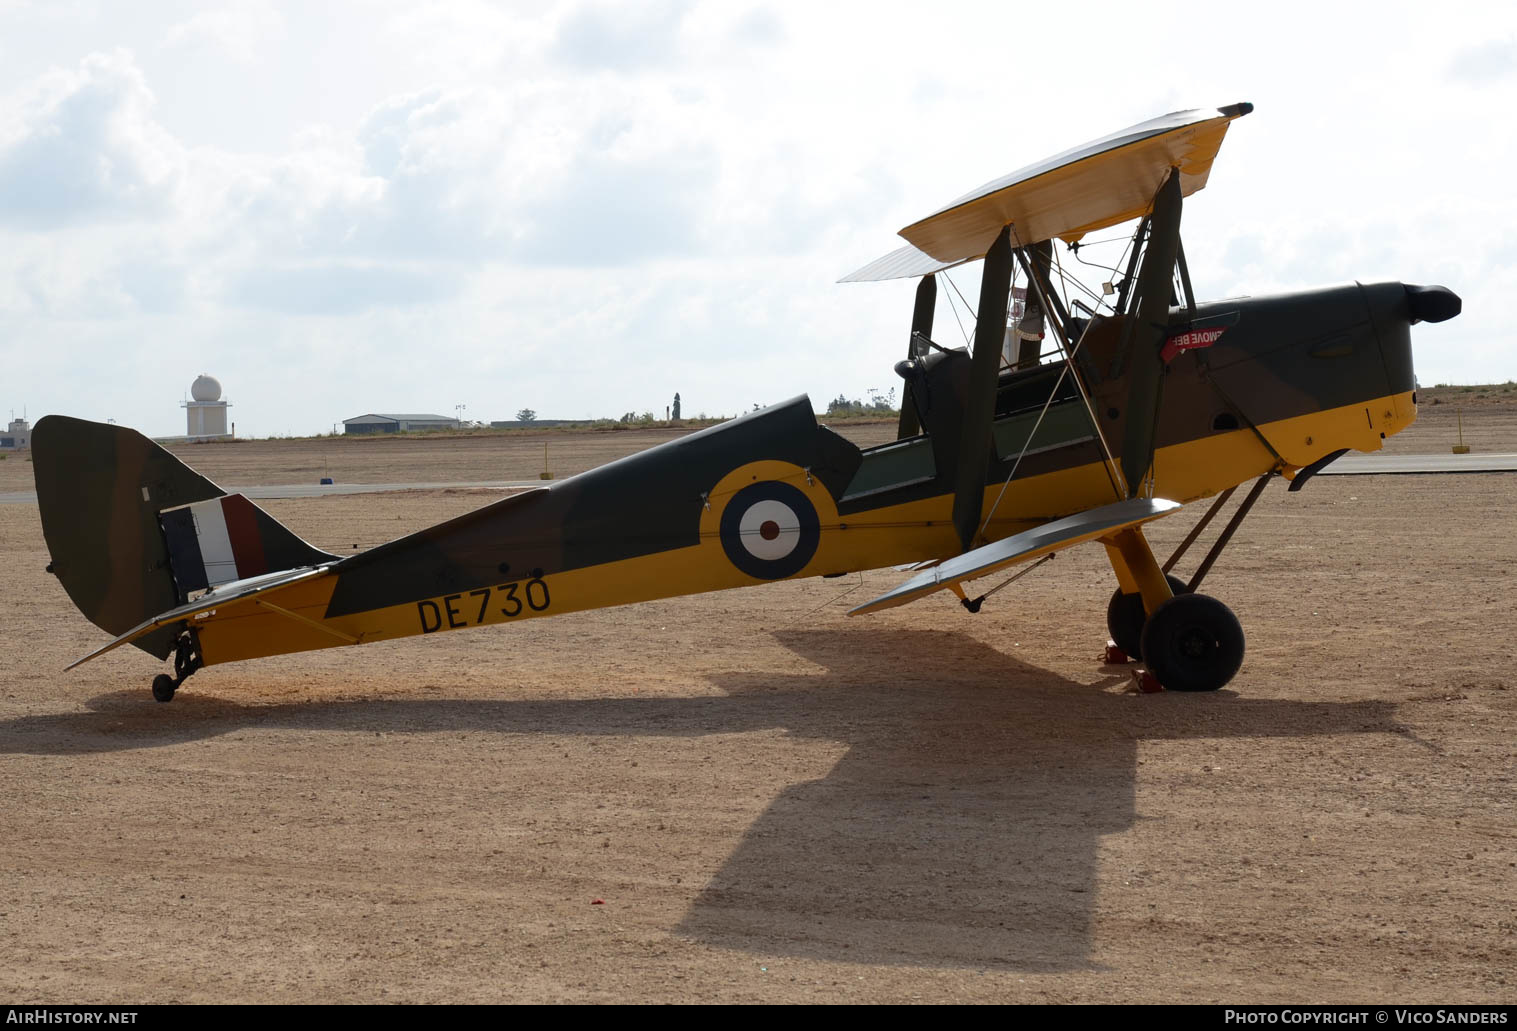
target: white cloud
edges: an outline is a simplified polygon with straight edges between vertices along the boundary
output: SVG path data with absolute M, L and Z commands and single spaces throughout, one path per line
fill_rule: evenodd
M 1448 64 L 1448 74 L 1451 79 L 1477 87 L 1517 75 L 1517 39 L 1508 37 L 1504 39 L 1491 39 L 1459 50 Z
M 311 264 L 263 264 L 233 273 L 228 277 L 227 298 L 234 303 L 292 315 L 348 315 L 377 307 L 405 307 L 445 300 L 458 291 L 458 280 L 437 268 L 387 264 L 328 262 Z
M 277 39 L 284 34 L 285 22 L 281 13 L 265 0 L 236 0 L 222 7 L 203 10 L 169 28 L 164 37 L 165 47 L 191 49 L 209 47 L 243 64 L 251 64 L 256 60 L 264 44 Z
M 153 95 L 129 53 L 90 54 L 75 71 L 54 70 L 0 108 L 0 223 L 42 230 L 94 220 L 160 217 L 168 212 L 185 174 L 185 151 L 152 119 Z
M 761 7 L 756 7 L 739 16 L 733 24 L 731 37 L 740 44 L 754 44 L 762 46 L 776 45 L 782 43 L 787 35 L 783 22 L 775 11 Z
M 709 245 L 701 239 L 701 221 L 707 211 L 717 159 L 710 150 L 700 150 L 662 155 L 656 160 L 618 160 L 604 153 L 588 153 L 558 180 L 552 190 L 534 200 L 525 230 L 512 247 L 512 258 L 523 263 L 586 266 L 638 264 L 666 256 L 686 257 L 704 253 Z
M 552 51 L 553 56 L 571 66 L 588 69 L 609 69 L 666 68 L 679 54 L 681 25 L 691 5 L 683 0 L 644 0 L 638 3 L 586 3 L 573 10 L 562 22 Z

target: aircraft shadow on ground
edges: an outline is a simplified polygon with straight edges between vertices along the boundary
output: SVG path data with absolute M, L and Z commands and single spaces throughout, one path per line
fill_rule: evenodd
M 697 899 L 680 927 L 685 934 L 728 946 L 840 961 L 1042 971 L 1089 968 L 1101 837 L 1134 825 L 1138 746 L 1144 739 L 1257 737 L 1355 733 L 1402 733 L 1391 703 L 1312 703 L 1246 699 L 1236 694 L 1129 696 L 1111 690 L 1125 675 L 1083 685 L 1025 663 L 966 635 L 927 631 L 867 630 L 850 633 L 807 631 L 777 635 L 792 650 L 827 669 L 826 675 L 789 678 L 815 700 L 815 720 L 793 730 L 848 740 L 852 749 L 825 778 L 788 788 L 749 829 L 735 851 Z M 718 681 L 733 697 L 791 688 L 775 678 L 734 674 Z M 864 656 L 870 669 L 896 669 L 900 676 L 860 672 Z
M 1030 970 L 1089 968 L 1101 837 L 1134 825 L 1138 746 L 1143 739 L 1288 737 L 1356 733 L 1404 734 L 1390 702 L 1336 703 L 1250 700 L 1233 693 L 1128 697 L 1112 690 L 1120 675 L 1083 685 L 1027 664 L 962 633 L 892 629 L 777 631 L 779 641 L 814 665 L 794 674 L 729 673 L 713 677 L 724 697 L 567 700 L 351 700 L 267 706 L 185 694 L 170 707 L 145 705 L 138 690 L 92 698 L 89 712 L 25 717 L 0 722 L 0 754 L 82 754 L 167 746 L 257 727 L 404 733 L 477 732 L 689 737 L 775 729 L 848 744 L 848 753 L 824 778 L 791 786 L 774 799 L 692 904 L 675 933 L 724 947 L 845 962 Z

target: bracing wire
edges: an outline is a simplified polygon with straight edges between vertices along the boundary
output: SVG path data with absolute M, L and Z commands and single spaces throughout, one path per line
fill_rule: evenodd
M 970 305 L 967 300 L 957 286 L 945 272 L 945 277 L 948 281 L 954 292 L 958 294 L 965 308 L 966 312 L 971 312 L 975 310 L 974 306 Z
M 967 313 L 974 310 L 952 279 L 945 273 L 941 273 L 954 294 L 958 294 L 960 301 L 964 306 Z M 961 334 L 965 340 L 966 346 L 972 351 L 974 346 L 960 321 Z M 957 320 L 958 316 L 957 308 L 952 303 L 952 294 L 949 294 L 950 304 Z M 1014 267 L 1010 286 L 1015 285 L 1017 271 Z M 976 315 L 973 319 L 977 325 L 978 316 Z
M 1058 390 L 1069 370 L 1069 363 L 1066 363 L 1043 405 L 1031 431 L 1028 435 L 990 510 L 983 521 L 979 532 L 983 536 L 1008 487 L 1039 428 Z M 1074 350 L 1078 351 L 1079 342 Z
M 1086 267 L 1095 268 L 1108 272 L 1117 277 L 1121 277 L 1121 271 L 1117 268 L 1093 262 L 1087 261 L 1079 255 L 1078 251 L 1071 248 L 1071 253 L 1075 260 Z
M 1057 320 L 1053 320 L 1056 334 L 1066 355 L 1066 363 L 1043 405 L 1031 431 L 1028 435 L 994 502 L 982 523 L 979 533 L 983 536 L 1031 444 L 1065 376 L 1069 374 L 1084 339 L 1084 333 L 1071 349 L 1064 335 L 1063 328 L 1057 325 Z M 1099 428 L 1090 399 L 1080 378 L 1076 375 L 1074 380 L 1107 460 L 1109 478 L 1117 468 L 1115 460 Z M 1123 492 L 1116 479 L 1112 477 L 1112 485 L 1120 499 Z M 1031 280 L 1029 286 L 1037 288 L 1042 294 L 1041 284 Z M 1018 247 L 1022 246 L 1018 237 L 1016 241 Z M 1013 237 L 1017 235 L 1013 226 Z M 1048 306 L 1044 303 L 1045 312 Z
M 1110 307 L 1103 296 L 1098 294 L 1085 283 L 1071 274 L 1064 271 L 1056 252 L 1054 257 L 1057 273 L 1064 284 L 1072 284 L 1081 290 L 1096 302 L 1097 306 L 1105 305 Z M 1065 298 L 1066 306 L 1068 303 L 1068 294 L 1066 289 Z M 1104 268 L 1104 266 L 1091 266 L 1093 267 Z M 1077 255 L 1075 260 L 1080 260 Z M 1082 261 L 1081 264 L 1089 264 Z
M 1129 251 L 1133 245 L 1137 234 L 1128 234 L 1124 236 L 1096 241 L 1082 241 L 1070 248 L 1075 260 L 1089 267 L 1098 268 L 1113 274 L 1114 278 L 1108 281 L 1115 285 L 1125 275 L 1122 270 Z M 1117 259 L 1116 268 L 1087 261 L 1079 256 L 1079 250 L 1084 248 L 1109 244 L 1119 242 L 1125 244 Z M 1114 306 L 1102 296 L 1098 297 L 1088 286 L 1076 280 L 1083 289 L 1097 300 L 1097 304 L 1114 311 Z
M 1083 240 L 1078 241 L 1078 246 L 1082 248 L 1086 247 L 1099 246 L 1115 243 L 1125 243 L 1130 242 L 1131 233 L 1099 240 Z
M 974 601 L 978 604 L 982 603 L 995 594 L 1019 580 L 1041 566 L 1057 557 L 1057 551 L 1043 556 L 1036 561 L 1020 570 L 1002 582 L 982 594 Z
M 969 346 L 969 338 L 967 333 L 964 329 L 963 323 L 959 316 L 957 308 L 953 301 L 953 293 L 959 293 L 958 289 L 946 272 L 942 274 L 953 291 L 947 295 L 950 303 L 950 308 L 953 313 L 967 347 Z M 966 311 L 968 308 L 967 301 L 965 301 Z M 962 294 L 959 295 L 962 301 Z
M 1077 278 L 1064 271 L 1057 251 L 1051 248 L 1054 268 L 1058 275 L 1063 293 L 1062 299 L 1066 312 L 1070 309 L 1068 286 L 1071 282 L 1078 286 L 1094 297 L 1094 292 Z
M 835 604 L 843 598 L 860 590 L 865 584 L 863 573 L 859 572 L 857 576 L 857 580 L 851 587 L 839 594 L 830 598 L 819 605 L 805 612 L 801 613 L 782 625 L 782 627 L 788 627 Z

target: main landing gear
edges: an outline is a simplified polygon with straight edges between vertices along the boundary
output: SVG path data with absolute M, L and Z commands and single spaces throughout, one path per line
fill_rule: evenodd
M 154 699 L 162 704 L 172 701 L 179 686 L 204 664 L 198 644 L 198 638 L 193 630 L 185 630 L 177 640 L 174 658 L 174 677 L 164 674 L 157 675 L 152 682 L 151 688 Z
M 1113 643 L 1128 656 L 1141 659 L 1160 686 L 1173 691 L 1215 691 L 1226 685 L 1240 669 L 1245 649 L 1244 634 L 1237 618 L 1223 602 L 1194 592 L 1262 492 L 1272 473 L 1258 479 L 1188 583 L 1168 573 L 1237 489 L 1232 487 L 1221 495 L 1161 569 L 1139 528 L 1122 531 L 1108 546 L 1109 556 L 1122 584 L 1137 590 L 1116 590 L 1108 606 L 1107 622 Z
M 1107 608 L 1107 626 L 1112 641 L 1125 655 L 1136 658 L 1142 655 L 1141 638 L 1147 619 L 1147 615 L 1140 592 L 1124 593 L 1119 586 L 1114 592 Z M 1187 592 L 1187 584 L 1174 575 L 1166 575 L 1172 594 L 1177 596 Z
M 1215 691 L 1228 683 L 1239 670 L 1244 656 L 1244 635 L 1238 620 L 1226 605 L 1210 596 L 1186 593 L 1177 595 L 1160 605 L 1143 627 L 1140 654 L 1149 670 L 1164 688 L 1177 691 Z

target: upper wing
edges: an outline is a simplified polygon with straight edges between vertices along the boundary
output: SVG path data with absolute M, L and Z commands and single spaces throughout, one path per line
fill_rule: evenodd
M 1251 112 L 1252 104 L 1241 103 L 1218 108 L 1175 112 L 1134 125 L 1023 168 L 984 185 L 899 232 L 922 258 L 897 251 L 846 277 L 845 281 L 888 279 L 937 271 L 928 261 L 947 267 L 983 256 L 1005 225 L 1013 223 L 1018 247 L 1058 237 L 1070 243 L 1091 232 L 1136 218 L 1149 212 L 1156 193 L 1173 168 L 1180 168 L 1182 197 L 1203 189 L 1230 122 Z
M 940 261 L 908 244 L 841 278 L 838 282 L 867 282 L 919 277 L 945 270 L 974 259 L 970 258 L 946 262 Z
M 851 610 L 848 615 L 858 615 L 905 604 L 968 580 L 1084 542 L 1109 536 L 1117 531 L 1156 519 L 1180 509 L 1179 503 L 1163 499 L 1134 498 L 1062 518 L 956 556 L 908 580 L 893 590 Z

